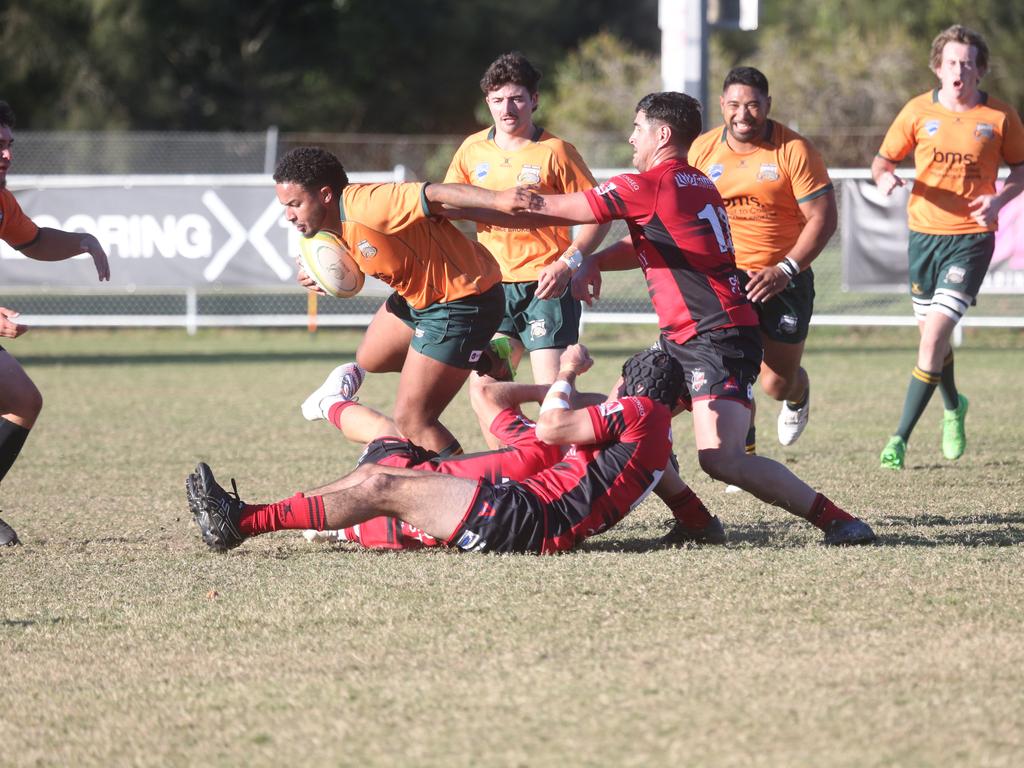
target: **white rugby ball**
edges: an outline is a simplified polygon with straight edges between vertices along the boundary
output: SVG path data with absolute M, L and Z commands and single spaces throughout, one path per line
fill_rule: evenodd
M 340 298 L 347 298 L 358 294 L 364 284 L 365 276 L 344 244 L 336 235 L 326 231 L 320 231 L 310 238 L 300 238 L 300 259 L 303 269 L 310 278 L 329 295 Z

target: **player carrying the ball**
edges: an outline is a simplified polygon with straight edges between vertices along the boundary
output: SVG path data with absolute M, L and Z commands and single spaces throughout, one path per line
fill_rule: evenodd
M 401 433 L 420 446 L 447 456 L 462 452 L 456 437 L 441 424 L 439 417 L 474 369 L 497 367 L 488 344 L 501 321 L 503 305 L 498 265 L 484 247 L 466 238 L 450 221 L 434 215 L 423 183 L 350 184 L 339 158 L 321 148 L 299 147 L 281 157 L 274 174 L 277 197 L 285 209 L 285 217 L 307 239 L 324 229 L 339 237 L 362 271 L 395 289 L 374 316 L 357 351 L 356 360 L 341 373 L 348 393 L 355 394 L 365 372 L 401 372 L 393 416 Z M 318 406 L 319 388 L 303 405 L 303 413 L 310 421 L 327 417 Z M 317 290 L 312 280 L 300 270 L 299 281 L 311 290 Z

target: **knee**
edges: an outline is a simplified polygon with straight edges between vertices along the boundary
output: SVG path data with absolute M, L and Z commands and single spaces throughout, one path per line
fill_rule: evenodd
M 698 459 L 701 469 L 708 475 L 714 479 L 722 482 L 731 483 L 736 479 L 739 457 L 721 448 L 698 450 Z
M 401 404 L 396 404 L 394 414 L 395 423 L 402 435 L 412 439 L 425 428 L 437 423 L 437 418 L 432 419 L 420 408 L 412 407 Z
M 784 398 L 787 392 L 789 385 L 789 380 L 772 371 L 762 371 L 761 380 L 762 390 L 770 397 L 776 400 L 780 400 Z
M 43 398 L 41 393 L 31 380 L 27 380 L 15 391 L 10 399 L 10 412 L 31 426 L 43 408 Z

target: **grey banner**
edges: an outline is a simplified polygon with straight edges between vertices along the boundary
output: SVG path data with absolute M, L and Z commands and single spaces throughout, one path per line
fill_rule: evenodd
M 909 235 L 906 210 L 911 184 L 895 190 L 889 198 L 882 197 L 871 180 L 849 180 L 842 181 L 841 221 L 840 226 L 841 236 L 844 290 L 875 291 L 883 292 L 908 290 L 907 251 Z M 1024 196 L 1018 196 L 1000 211 L 995 251 L 992 263 L 982 288 L 983 293 L 1024 293 Z
M 111 265 L 111 287 L 155 289 L 229 287 L 300 289 L 295 280 L 299 235 L 285 219 L 270 179 L 259 177 L 243 184 L 146 183 L 135 185 L 130 176 L 119 187 L 103 184 L 18 189 L 13 179 L 10 187 L 24 211 L 37 225 L 92 233 L 98 237 L 108 254 Z M 90 257 L 79 256 L 58 266 L 29 259 L 0 242 L 0 286 L 96 287 L 98 280 Z M 368 279 L 364 293 L 380 293 L 388 289 L 377 281 Z

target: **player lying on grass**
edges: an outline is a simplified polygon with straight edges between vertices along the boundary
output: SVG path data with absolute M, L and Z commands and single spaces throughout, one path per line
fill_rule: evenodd
M 433 189 L 431 198 L 442 203 L 524 214 L 523 226 L 535 226 L 537 222 L 577 224 L 625 220 L 630 234 L 621 241 L 592 255 L 574 279 L 597 284 L 600 270 L 642 268 L 662 333 L 656 345 L 676 360 L 685 375 L 684 394 L 692 399 L 695 442 L 701 468 L 712 478 L 742 488 L 758 498 L 808 520 L 824 532 L 825 544 L 865 544 L 877 538 L 869 526 L 811 488 L 780 463 L 744 452 L 754 386 L 763 357 L 757 314 L 741 287 L 743 279 L 736 266 L 725 205 L 713 182 L 687 162 L 688 149 L 701 130 L 701 109 L 697 100 L 677 92 L 651 93 L 637 104 L 630 141 L 638 174 L 621 174 L 595 189 L 569 194 L 540 194 L 526 186 L 498 192 L 474 188 Z M 684 488 L 677 474 L 668 470 L 665 481 Z M 676 528 L 684 538 L 690 532 Z
M 384 515 L 423 533 L 423 540 L 467 550 L 543 554 L 568 550 L 584 539 L 610 528 L 643 500 L 660 478 L 671 451 L 670 409 L 679 401 L 682 376 L 671 357 L 655 349 L 635 354 L 624 366 L 620 398 L 574 410 L 571 406 L 577 376 L 592 367 L 592 360 L 584 346 L 572 345 L 561 356 L 559 374 L 544 397 L 536 429 L 537 439 L 551 446 L 570 445 L 561 461 L 520 481 L 460 477 L 438 471 L 364 464 L 339 482 L 271 504 L 247 504 L 221 488 L 206 464 L 201 463 L 185 482 L 189 505 L 206 544 L 217 551 L 232 549 L 253 535 L 281 529 L 348 529 Z M 327 407 L 340 421 L 346 408 Z
M 523 480 L 561 458 L 562 452 L 538 440 L 533 422 L 523 416 L 518 406 L 527 402 L 542 402 L 549 386 L 499 382 L 487 375 L 475 375 L 470 377 L 470 401 L 479 423 L 486 426 L 495 445 L 513 449 L 444 459 L 401 438 L 394 422 L 385 415 L 354 400 L 362 379 L 357 364 L 347 363 L 332 370 L 321 385 L 301 405 L 302 416 L 311 421 L 327 420 L 351 441 L 368 445 L 359 463 L 375 463 L 384 456 L 387 461 L 400 461 L 390 466 L 405 466 L 430 460 L 416 468 L 433 469 L 439 467 L 447 473 L 472 478 Z M 677 527 L 662 540 L 663 545 L 726 543 L 726 534 L 721 521 L 710 513 L 696 494 L 681 480 L 673 468 L 674 483 L 663 482 L 654 490 L 673 513 Z M 396 520 L 380 518 L 358 526 L 361 544 L 382 539 L 371 531 L 396 530 Z M 576 392 L 571 400 L 574 408 L 602 403 L 608 395 Z M 329 531 L 320 533 L 307 530 L 305 535 L 312 540 L 354 539 L 350 532 Z M 612 389 L 614 400 L 622 384 L 621 378 Z M 502 468 L 488 469 L 488 464 L 502 461 Z M 389 535 L 383 539 L 389 547 L 396 540 Z M 377 439 L 384 439 L 384 447 L 372 444 Z M 685 401 L 680 407 L 691 407 Z

